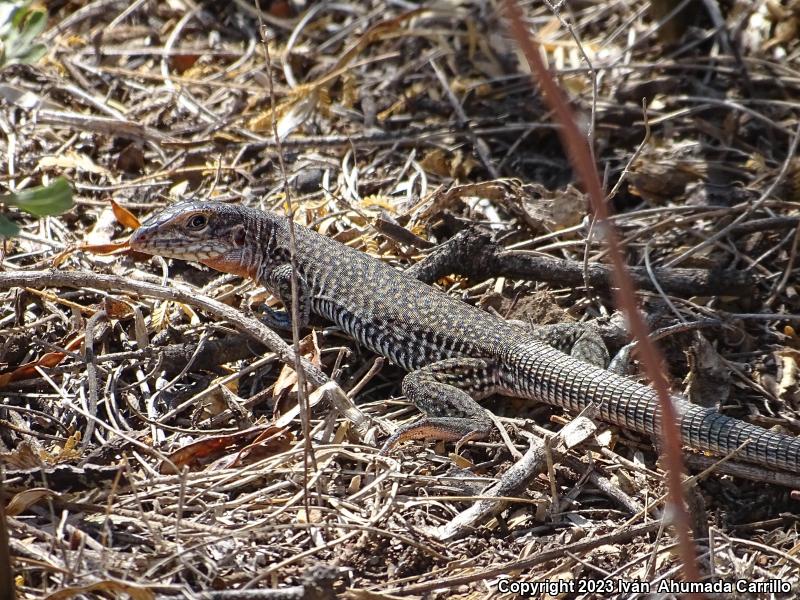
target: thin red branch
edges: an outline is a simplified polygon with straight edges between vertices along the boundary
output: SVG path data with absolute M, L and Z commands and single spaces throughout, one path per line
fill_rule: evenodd
M 513 0 L 505 0 L 505 9 L 509 30 L 522 51 L 550 109 L 561 126 L 559 134 L 575 171 L 588 195 L 597 220 L 597 226 L 606 241 L 614 271 L 616 301 L 626 315 L 647 375 L 658 396 L 660 405 L 660 428 L 664 449 L 669 497 L 669 510 L 677 535 L 680 555 L 683 565 L 683 576 L 686 581 L 700 581 L 700 576 L 696 564 L 696 550 L 690 536 L 690 522 L 683 496 L 682 475 L 684 471 L 678 420 L 661 367 L 662 362 L 660 352 L 650 340 L 648 329 L 637 308 L 633 283 L 624 260 L 619 239 L 610 221 L 599 177 L 587 141 L 578 129 L 567 99 L 542 60 L 538 44 L 529 33 L 520 6 Z

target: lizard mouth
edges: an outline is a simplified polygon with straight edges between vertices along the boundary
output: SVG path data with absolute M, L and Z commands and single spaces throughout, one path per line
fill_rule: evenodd
M 180 236 L 167 238 L 156 228 L 144 226 L 137 229 L 132 235 L 129 241 L 130 248 L 135 251 L 172 258 L 198 262 L 218 271 L 246 277 L 254 275 L 249 270 L 242 266 L 239 260 L 228 254 L 230 248 L 223 243 L 215 242 L 213 238 L 201 240 L 190 239 Z
M 129 246 L 133 250 L 149 254 L 160 255 L 167 257 L 202 262 L 209 260 L 217 260 L 223 257 L 227 247 L 211 238 L 201 240 L 191 239 L 181 236 L 167 238 L 160 234 L 158 229 L 144 226 L 137 229 L 132 235 L 129 241 Z

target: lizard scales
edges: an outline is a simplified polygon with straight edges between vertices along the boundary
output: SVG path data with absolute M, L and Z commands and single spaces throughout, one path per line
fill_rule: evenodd
M 476 401 L 495 392 L 540 401 L 576 412 L 594 403 L 602 420 L 644 434 L 657 435 L 660 409 L 653 389 L 573 358 L 498 317 L 456 299 L 431 286 L 408 277 L 383 262 L 296 224 L 296 260 L 300 297 L 298 312 L 304 325 L 311 312 L 333 321 L 361 344 L 409 371 L 403 381 L 403 391 L 427 416 L 392 435 L 384 449 L 401 440 L 432 436 L 452 440 L 483 436 L 491 432 L 492 422 Z M 131 236 L 131 248 L 142 252 L 199 262 L 220 271 L 249 276 L 279 296 L 287 307 L 291 303 L 289 222 L 285 216 L 236 205 L 193 201 L 176 204 L 151 218 Z M 800 471 L 800 438 L 769 431 L 674 396 L 683 444 L 691 448 L 725 455 L 744 445 L 737 458 L 774 469 Z M 285 311 L 268 311 L 274 326 L 287 327 L 289 322 Z

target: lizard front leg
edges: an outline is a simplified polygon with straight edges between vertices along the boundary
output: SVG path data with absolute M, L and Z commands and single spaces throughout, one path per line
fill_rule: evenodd
M 496 362 L 490 359 L 452 358 L 439 361 L 407 374 L 402 381 L 403 392 L 426 416 L 399 429 L 386 441 L 381 450 L 381 454 L 386 454 L 393 446 L 402 441 L 429 437 L 439 439 L 462 442 L 486 437 L 492 430 L 493 422 L 476 400 L 483 398 L 501 389 L 499 382 L 499 368 Z
M 272 269 L 261 279 L 261 283 L 272 293 L 277 296 L 284 306 L 285 310 L 279 310 L 266 307 L 262 308 L 262 319 L 267 326 L 278 329 L 291 330 L 292 320 L 292 299 L 291 282 L 292 266 L 288 263 L 278 265 Z M 298 292 L 298 313 L 299 321 L 298 326 L 302 328 L 308 325 L 310 317 L 311 303 L 311 292 L 304 278 L 299 272 L 297 276 Z

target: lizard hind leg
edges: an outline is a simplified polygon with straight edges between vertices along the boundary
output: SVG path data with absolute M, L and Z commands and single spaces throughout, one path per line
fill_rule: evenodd
M 546 325 L 529 326 L 525 328 L 530 335 L 575 358 L 604 369 L 608 367 L 610 359 L 608 350 L 598 329 L 589 323 L 557 323 Z
M 403 392 L 425 416 L 414 422 L 400 428 L 386 441 L 381 450 L 381 454 L 386 454 L 399 442 L 413 439 L 432 438 L 458 442 L 459 446 L 467 440 L 482 439 L 491 432 L 494 423 L 476 400 L 483 398 L 501 389 L 498 378 L 499 366 L 493 359 L 453 358 L 442 360 L 409 373 L 404 378 L 402 384 Z

